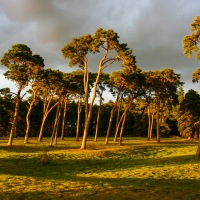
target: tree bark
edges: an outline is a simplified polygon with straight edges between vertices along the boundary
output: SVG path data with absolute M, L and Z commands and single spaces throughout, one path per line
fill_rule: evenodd
M 42 122 L 39 135 L 38 140 L 40 143 L 42 140 L 42 138 L 44 126 L 46 119 L 51 110 L 56 106 L 58 106 L 56 105 L 60 102 L 58 100 L 54 105 L 49 108 L 50 102 L 47 103 L 49 104 L 45 107 L 45 111 L 43 112 L 44 114 L 43 115 Z
M 124 115 L 123 120 L 121 127 L 120 134 L 119 145 L 121 145 L 122 141 L 122 137 L 124 128 L 127 115 L 127 110 Z
M 90 103 L 89 110 L 88 115 L 87 113 L 87 118 L 85 120 L 85 124 L 83 136 L 81 148 L 82 150 L 85 149 L 86 149 L 86 145 L 87 137 L 89 129 L 92 113 L 93 105 L 96 95 L 97 85 L 99 81 L 102 69 L 102 64 L 101 66 L 103 59 L 100 63 L 96 79 L 95 84 L 94 82 L 93 96 Z
M 77 121 L 76 134 L 76 140 L 78 143 L 79 139 L 79 132 L 80 124 L 80 120 L 81 106 L 81 99 L 79 99 L 78 102 L 78 112 Z
M 115 134 L 117 131 L 117 129 L 120 118 L 120 113 L 122 102 L 122 101 L 121 99 L 118 109 L 117 114 L 117 118 L 115 130 Z M 114 136 L 114 142 L 116 142 L 117 138 L 118 137 L 115 138 Z
M 62 140 L 64 140 L 65 130 L 65 121 L 66 117 L 67 105 L 67 100 L 64 100 L 64 108 L 63 115 L 62 126 L 61 139 Z
M 22 86 L 19 86 L 18 92 L 17 95 L 15 107 L 15 111 L 13 120 L 12 124 L 9 138 L 8 143 L 7 145 L 10 146 L 12 146 L 12 144 L 15 132 L 16 132 L 17 121 L 19 109 L 20 99 L 21 98 L 20 95 L 22 90 Z
M 120 126 L 123 120 L 125 113 L 124 111 L 123 114 L 122 114 L 118 123 L 117 126 L 115 133 L 114 142 L 118 141 L 117 140 L 117 138 Z
M 157 101 L 157 106 L 156 119 L 156 123 L 157 137 L 157 141 L 159 144 L 160 140 L 160 119 L 159 121 L 160 113 L 160 100 Z
M 121 146 L 123 132 L 124 130 L 125 123 L 128 111 L 131 107 L 134 96 L 133 93 L 130 99 L 130 102 L 126 109 L 125 108 L 123 120 L 120 132 L 120 138 L 119 143 Z
M 54 143 L 52 144 L 56 145 L 57 143 L 57 138 L 59 125 L 60 119 L 61 114 L 62 102 L 59 104 L 58 105 L 58 112 L 57 121 L 55 129 L 55 132 Z
M 150 110 L 150 104 L 148 104 L 147 109 L 148 123 L 148 139 L 146 140 L 150 141 L 151 140 L 150 137 L 151 121 L 151 117 Z
M 152 108 L 151 110 L 151 106 L 150 103 L 147 109 L 148 109 L 148 141 L 151 141 L 152 137 L 152 132 L 153 128 L 154 118 L 155 111 L 154 108 L 152 112 L 151 113 Z
M 29 103 L 29 107 L 26 117 L 26 122 L 27 126 L 25 136 L 24 143 L 28 143 L 29 132 L 30 128 L 30 116 L 33 106 L 36 101 L 36 92 L 35 90 L 34 92 L 32 88 L 33 93 L 33 98 L 30 104 Z
M 99 107 L 98 108 L 97 119 L 96 123 L 95 136 L 94 141 L 97 141 L 98 130 L 99 128 L 100 114 L 102 101 L 102 94 L 101 92 L 100 98 Z
M 109 144 L 108 143 L 110 132 L 111 127 L 114 114 L 115 110 L 117 106 L 120 94 L 120 91 L 119 91 L 115 101 L 115 103 L 111 111 L 109 122 L 109 123 L 106 136 L 105 144 Z

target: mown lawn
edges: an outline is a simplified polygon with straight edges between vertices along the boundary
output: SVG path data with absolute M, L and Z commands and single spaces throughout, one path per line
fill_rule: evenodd
M 130 199 L 143 200 L 169 200 L 173 199 L 194 200 L 200 199 L 200 160 L 195 157 L 197 145 L 197 141 L 193 140 L 189 141 L 182 139 L 165 139 L 159 144 L 154 141 L 147 142 L 145 138 L 125 138 L 121 146 L 111 141 L 108 145 L 104 145 L 104 138 L 100 138 L 96 143 L 90 137 L 87 146 L 87 150 L 80 150 L 81 142 L 75 142 L 73 138 L 67 139 L 63 141 L 59 140 L 57 145 L 53 147 L 49 147 L 49 138 L 44 138 L 42 142 L 38 143 L 36 138 L 29 138 L 29 144 L 23 144 L 23 138 L 18 138 L 14 139 L 13 146 L 9 147 L 5 138 L 0 138 L 0 199 L 5 200 L 61 199 L 84 200 L 99 200 L 103 199 L 108 200 L 126 200 Z

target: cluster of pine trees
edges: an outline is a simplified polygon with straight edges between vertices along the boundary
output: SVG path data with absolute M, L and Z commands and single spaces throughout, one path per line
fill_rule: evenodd
M 13 138 L 16 136 L 25 136 L 25 143 L 28 143 L 28 136 L 38 136 L 38 141 L 41 141 L 44 136 L 51 136 L 50 145 L 56 144 L 58 137 L 74 136 L 78 142 L 80 135 L 82 139 L 81 149 L 86 149 L 87 135 L 94 136 L 95 141 L 100 136 L 105 136 L 105 143 L 107 144 L 111 136 L 121 144 L 123 135 L 134 136 L 145 136 L 150 140 L 154 135 L 160 143 L 160 136 L 181 135 L 187 137 L 198 137 L 200 124 L 199 122 L 200 114 L 197 109 L 200 104 L 200 98 L 198 93 L 193 90 L 189 90 L 185 95 L 182 88 L 183 83 L 180 80 L 180 74 L 176 74 L 172 69 L 167 68 L 162 70 L 148 71 L 143 71 L 137 66 L 135 57 L 132 53 L 127 44 L 120 43 L 118 34 L 111 30 L 104 30 L 99 28 L 93 36 L 89 34 L 77 38 L 73 38 L 72 41 L 64 46 L 61 51 L 64 57 L 69 59 L 69 67 L 77 66 L 81 69 L 68 73 L 64 73 L 60 70 L 44 69 L 44 61 L 42 57 L 38 55 L 33 55 L 31 49 L 24 44 L 17 44 L 12 46 L 3 56 L 0 63 L 8 69 L 3 76 L 16 83 L 18 89 L 17 94 L 13 94 L 9 88 L 1 88 L 0 93 L 0 136 L 9 136 L 8 145 L 12 145 Z M 183 41 L 184 54 L 190 58 L 193 51 L 197 52 L 197 59 L 199 59 L 198 45 L 200 17 L 197 17 L 192 25 L 194 33 L 190 36 L 186 36 Z M 91 55 L 100 53 L 100 55 L 96 73 L 91 73 L 88 62 Z M 121 65 L 121 71 L 114 71 L 110 74 L 105 73 L 104 69 L 112 66 L 115 62 Z M 104 102 L 104 95 L 105 91 L 112 93 L 114 101 Z M 29 94 L 27 98 L 23 98 L 22 91 L 28 85 L 30 89 L 26 92 Z M 199 80 L 199 70 L 196 70 L 193 75 L 194 82 Z M 99 104 L 93 104 L 98 98 Z

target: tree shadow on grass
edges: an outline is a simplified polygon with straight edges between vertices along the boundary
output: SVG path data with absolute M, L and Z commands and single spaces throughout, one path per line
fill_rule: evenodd
M 69 146 L 61 144 L 61 145 L 59 144 L 51 146 L 48 144 L 42 144 L 42 143 L 39 145 L 32 145 L 28 144 L 20 145 L 4 146 L 0 146 L 0 150 L 9 152 L 18 153 L 35 153 L 43 151 L 57 151 L 68 150 L 79 149 L 78 147 L 74 146 Z
M 177 166 L 187 164 L 199 164 L 200 160 L 191 155 L 181 156 L 162 158 L 152 158 L 142 159 L 126 157 L 112 157 L 108 154 L 105 156 L 109 156 L 107 158 L 101 155 L 103 157 L 80 158 L 76 155 L 78 157 L 74 157 L 74 155 L 57 155 L 55 154 L 49 155 L 49 162 L 46 166 L 42 164 L 42 154 L 38 154 L 34 157 L 26 157 L 18 156 L 7 158 L 0 158 L 0 175 L 5 174 L 17 176 L 25 176 L 36 177 L 59 180 L 63 180 L 66 176 L 70 175 L 75 176 L 79 173 L 97 173 L 117 171 L 125 170 L 130 169 L 139 169 L 143 167 L 152 168 L 170 166 Z
M 112 178 L 104 177 L 98 177 L 98 173 L 111 173 L 112 171 L 117 172 L 130 169 L 132 170 L 144 167 L 155 167 L 185 164 L 199 164 L 200 161 L 193 156 L 189 155 L 155 159 L 156 158 L 149 158 L 145 159 L 128 157 L 116 157 L 112 158 L 113 154 L 108 152 L 107 152 L 101 157 L 82 158 L 74 157 L 63 157 L 59 155 L 50 155 L 50 162 L 46 165 L 42 165 L 41 162 L 40 157 L 27 158 L 13 157 L 0 159 L 0 176 L 2 175 L 30 177 L 38 179 L 45 181 L 57 182 L 62 184 L 63 181 L 82 183 L 86 183 L 92 186 L 98 186 L 98 188 L 102 189 L 102 195 L 98 195 L 98 191 L 90 187 L 83 195 L 80 191 L 85 189 L 78 187 L 72 191 L 68 188 L 64 189 L 58 189 L 57 194 L 43 192 L 39 191 L 31 193 L 20 193 L 12 194 L 6 193 L 4 194 L 0 193 L 0 199 L 42 199 L 58 199 L 109 199 L 116 199 L 122 197 L 118 199 L 123 199 L 122 195 L 120 195 L 124 189 L 130 190 L 130 193 L 125 194 L 126 199 L 130 199 L 130 194 L 133 195 L 137 192 L 142 190 L 141 194 L 137 197 L 141 199 L 142 192 L 150 190 L 153 188 L 175 189 L 184 190 L 189 188 L 197 189 L 199 188 L 200 180 L 194 179 L 162 179 L 162 177 L 153 178 L 146 178 L 141 176 L 141 178 L 135 178 L 134 175 L 127 177 L 117 177 Z M 199 199 L 199 193 L 193 198 L 187 198 L 190 199 Z M 107 191 L 113 189 L 114 191 L 111 196 Z M 77 193 L 78 193 L 78 197 L 72 197 Z M 96 173 L 96 176 L 90 175 L 92 173 Z M 134 188 L 139 189 L 135 192 Z
M 20 193 L 15 191 L 11 192 L 0 192 L 0 199 L 15 200 L 33 200 L 44 199 L 53 200 L 55 199 L 62 200 L 66 199 L 71 200 L 104 200 L 102 199 L 111 200 L 128 200 L 126 199 L 135 200 L 147 199 L 152 200 L 171 200 L 175 199 L 188 200 L 200 200 L 200 192 L 199 188 L 200 180 L 186 180 L 188 179 L 180 180 L 146 179 L 126 178 L 119 179 L 87 178 L 82 178 L 78 179 L 72 176 L 68 181 L 75 181 L 92 184 L 90 188 L 79 187 L 71 189 L 67 187 L 60 189 L 56 187 L 52 190 L 46 191 L 44 190 L 27 192 L 21 191 Z M 190 185 L 190 188 L 187 186 Z

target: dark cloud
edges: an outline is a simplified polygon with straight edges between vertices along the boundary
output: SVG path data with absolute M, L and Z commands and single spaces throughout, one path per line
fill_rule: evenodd
M 186 89 L 195 87 L 191 82 L 192 77 L 192 73 L 200 64 L 193 58 L 189 60 L 185 58 L 182 52 L 182 41 L 185 34 L 190 34 L 190 24 L 200 12 L 198 0 L 169 0 L 165 1 L 157 0 L 108 0 L 15 0 L 0 0 L 0 17 L 1 21 L 0 26 L 1 34 L 0 43 L 1 47 L 0 52 L 0 56 L 9 49 L 12 44 L 21 43 L 27 44 L 35 54 L 40 54 L 45 60 L 46 67 L 50 67 L 67 71 L 71 70 L 68 66 L 68 61 L 63 59 L 61 52 L 61 48 L 74 37 L 77 37 L 88 33 L 93 34 L 97 28 L 101 27 L 105 29 L 113 29 L 119 34 L 121 42 L 128 43 L 128 45 L 136 56 L 138 66 L 143 70 L 151 70 L 167 68 L 172 68 L 176 72 L 182 74 L 182 80 L 186 82 Z M 95 62 L 99 58 L 94 56 L 90 62 L 90 66 L 97 66 Z M 114 66 L 110 71 L 115 70 Z

